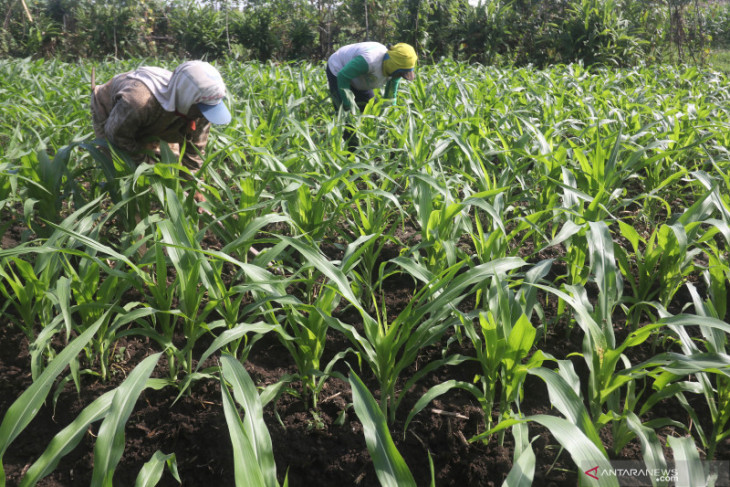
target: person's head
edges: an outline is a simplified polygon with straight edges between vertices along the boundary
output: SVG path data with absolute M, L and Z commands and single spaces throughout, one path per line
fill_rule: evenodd
M 417 61 L 417 56 L 413 47 L 405 43 L 399 43 L 389 47 L 387 52 L 384 57 L 383 66 L 385 75 L 394 77 L 399 76 L 404 78 L 410 81 L 414 79 L 415 75 L 414 69 Z
M 176 108 L 187 115 L 197 114 L 198 110 L 207 120 L 214 124 L 228 124 L 231 119 L 231 114 L 223 102 L 226 92 L 226 87 L 218 70 L 209 63 L 201 61 L 188 61 L 177 67 L 172 75 L 170 83 L 175 85 Z M 191 111 L 192 106 L 198 109 Z

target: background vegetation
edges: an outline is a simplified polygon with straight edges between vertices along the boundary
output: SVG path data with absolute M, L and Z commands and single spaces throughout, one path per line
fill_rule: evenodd
M 90 0 L 0 0 L 0 55 L 19 57 L 58 57 L 62 59 L 152 57 L 232 58 L 238 60 L 321 60 L 342 44 L 358 41 L 407 42 L 414 44 L 427 62 L 447 58 L 484 63 L 508 63 L 541 67 L 549 64 L 577 62 L 624 66 L 670 59 L 684 62 L 705 63 L 712 49 L 725 49 L 730 43 L 730 5 L 725 1 L 669 0 L 481 0 L 476 6 L 465 0 L 255 0 L 248 1 L 178 0 L 111 0 L 103 3 Z

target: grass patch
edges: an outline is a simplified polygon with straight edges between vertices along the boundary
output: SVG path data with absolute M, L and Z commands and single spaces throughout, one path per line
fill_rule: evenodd
M 730 73 L 730 49 L 717 49 L 712 51 L 711 52 L 709 58 L 709 65 L 715 69 L 722 72 L 726 73 Z

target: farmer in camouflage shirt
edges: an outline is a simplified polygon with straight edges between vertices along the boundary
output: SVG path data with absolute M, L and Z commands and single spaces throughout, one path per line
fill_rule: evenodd
M 223 101 L 226 94 L 226 87 L 218 71 L 209 63 L 201 61 L 189 61 L 178 66 L 174 72 L 155 67 L 141 67 L 136 70 L 118 75 L 103 85 L 94 87 L 91 99 L 91 110 L 96 137 L 107 141 L 129 153 L 135 162 L 140 163 L 154 153 L 160 154 L 158 138 L 169 143 L 174 153 L 179 154 L 181 144 L 186 143 L 187 147 L 183 159 L 183 164 L 194 172 L 200 168 L 202 160 L 191 144 L 202 153 L 207 143 L 211 123 L 226 124 L 230 122 L 231 116 Z

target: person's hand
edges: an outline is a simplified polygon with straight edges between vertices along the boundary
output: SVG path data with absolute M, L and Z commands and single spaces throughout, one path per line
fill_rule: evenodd
M 198 203 L 202 203 L 206 201 L 206 199 L 203 194 L 197 191 L 195 191 L 193 198 Z M 198 206 L 197 210 L 199 214 L 207 213 L 208 214 L 212 216 L 212 214 L 204 209 L 202 206 Z

